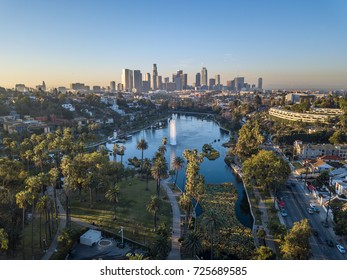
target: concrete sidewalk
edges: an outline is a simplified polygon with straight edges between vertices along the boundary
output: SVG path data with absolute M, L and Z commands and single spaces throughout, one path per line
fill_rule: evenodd
M 163 189 L 167 192 L 168 197 L 171 204 L 173 217 L 172 232 L 172 239 L 171 241 L 172 247 L 167 259 L 172 260 L 179 260 L 181 259 L 180 250 L 180 244 L 178 240 L 181 236 L 180 219 L 181 214 L 179 208 L 176 198 L 174 194 L 168 185 L 169 181 L 168 179 L 161 181 Z

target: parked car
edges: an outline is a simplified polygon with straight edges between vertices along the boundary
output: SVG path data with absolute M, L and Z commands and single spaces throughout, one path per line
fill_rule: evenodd
M 328 239 L 326 239 L 326 242 L 329 247 L 334 247 L 334 242 L 333 244 L 332 240 Z
M 286 211 L 284 208 L 281 208 L 281 214 L 284 218 L 285 217 L 287 216 L 287 212 Z
M 346 250 L 342 245 L 338 244 L 336 246 L 340 253 L 345 254 L 346 252 Z
M 308 208 L 307 209 L 308 213 L 312 215 L 314 214 L 314 210 L 310 207 Z

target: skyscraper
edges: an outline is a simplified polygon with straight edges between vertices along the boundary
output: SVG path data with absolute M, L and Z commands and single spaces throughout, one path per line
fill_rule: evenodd
M 263 81 L 261 77 L 259 78 L 258 79 L 258 89 L 262 90 L 262 87 Z
M 215 76 L 215 82 L 218 87 L 220 84 L 220 75 L 218 74 L 216 75 Z
M 162 88 L 162 76 L 158 75 L 160 76 L 157 76 L 157 89 L 161 90 Z
M 134 70 L 134 88 L 135 88 L 137 93 L 142 92 L 142 72 L 141 74 L 140 70 Z
M 152 89 L 155 90 L 157 89 L 157 77 L 158 75 L 157 68 L 156 64 L 153 64 L 152 73 Z
M 208 73 L 206 68 L 204 66 L 201 71 L 201 85 L 204 86 L 208 86 Z
M 188 80 L 187 74 L 182 74 L 180 75 L 181 79 L 181 86 L 183 90 L 186 90 L 187 88 L 187 82 L 188 84 L 187 80 Z
M 144 80 L 148 82 L 149 90 L 151 87 L 151 77 L 150 73 L 147 73 L 145 76 L 146 77 L 142 80 Z
M 241 90 L 244 86 L 244 77 L 237 77 L 233 80 L 235 80 L 235 90 L 237 91 L 241 91 Z
M 111 81 L 110 83 L 110 87 L 112 91 L 115 91 L 116 89 L 116 82 L 115 81 Z
M 132 91 L 133 87 L 133 71 L 128 69 L 123 69 L 122 72 L 122 82 L 124 90 L 125 91 Z
M 216 82 L 216 80 L 212 78 L 210 78 L 209 81 L 209 89 L 212 90 L 214 89 Z
M 195 81 L 195 85 L 196 87 L 200 87 L 201 85 L 201 74 L 200 73 L 196 73 Z

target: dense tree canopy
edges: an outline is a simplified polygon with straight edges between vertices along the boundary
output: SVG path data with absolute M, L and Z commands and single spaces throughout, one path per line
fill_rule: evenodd
M 275 185 L 280 185 L 284 183 L 288 177 L 291 171 L 288 163 L 281 158 L 277 156 L 271 151 L 261 150 L 259 153 L 246 160 L 243 164 L 242 170 L 245 178 L 247 182 L 254 182 L 258 186 L 262 188 L 267 188 Z
M 244 125 L 243 125 L 241 129 L 239 130 L 238 139 L 235 150 L 237 156 L 238 156 L 243 160 L 244 160 L 255 154 L 259 151 L 260 147 L 264 140 L 264 138 L 261 134 L 259 130 L 259 126 L 257 122 L 251 123 L 253 122 L 248 122 Z
M 283 245 L 281 246 L 281 250 L 284 259 L 297 260 L 304 260 L 309 259 L 310 249 L 309 238 L 311 234 L 311 229 L 308 221 L 309 220 L 305 219 L 298 222 L 295 222 L 292 228 L 285 237 Z

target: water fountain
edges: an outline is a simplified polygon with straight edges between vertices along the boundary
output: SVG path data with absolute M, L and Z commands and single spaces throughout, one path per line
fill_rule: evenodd
M 169 123 L 170 127 L 170 145 L 175 146 L 177 144 L 176 139 L 176 121 L 175 119 L 171 119 Z

